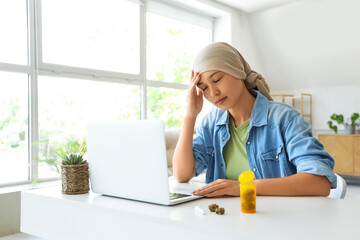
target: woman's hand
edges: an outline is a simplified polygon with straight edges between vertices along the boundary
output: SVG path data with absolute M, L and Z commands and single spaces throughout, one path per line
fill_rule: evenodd
M 197 84 L 200 80 L 200 74 L 198 73 L 194 74 L 194 72 L 192 69 L 191 75 L 190 82 L 187 99 L 187 109 L 186 114 L 187 116 L 195 119 L 200 112 L 202 108 L 203 104 L 203 95 L 202 91 L 198 88 L 197 89 Z
M 227 196 L 240 196 L 240 192 L 239 183 L 238 181 L 223 179 L 219 179 L 203 187 L 192 192 L 192 194 L 202 196 L 210 197 Z

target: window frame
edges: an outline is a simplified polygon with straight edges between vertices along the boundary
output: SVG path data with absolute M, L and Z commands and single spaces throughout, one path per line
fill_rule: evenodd
M 18 73 L 28 73 L 28 164 L 28 181 L 12 182 L 0 184 L 0 187 L 12 186 L 30 183 L 35 181 L 42 182 L 60 179 L 60 177 L 42 178 L 37 180 L 38 172 L 38 163 L 35 156 L 38 156 L 38 147 L 32 143 L 39 141 L 38 102 L 38 77 L 43 76 L 73 78 L 105 82 L 124 83 L 122 84 L 136 85 L 141 87 L 141 110 L 140 119 L 147 119 L 147 88 L 150 87 L 161 88 L 161 87 L 173 89 L 184 90 L 188 90 L 188 84 L 176 83 L 146 79 L 146 13 L 148 12 L 147 5 L 149 0 L 125 0 L 139 4 L 140 18 L 139 25 L 140 23 L 140 74 L 133 74 L 118 72 L 100 70 L 46 63 L 42 62 L 42 29 L 41 6 L 42 0 L 26 0 L 27 10 L 27 21 L 28 65 L 24 65 L 12 64 L 0 62 L 0 71 L 8 71 Z M 189 10 L 160 0 L 156 5 L 163 5 L 167 8 L 172 8 L 176 11 L 185 11 Z M 214 40 L 214 24 L 212 25 L 210 42 Z M 214 22 L 215 17 L 204 16 L 204 19 L 209 19 Z M 158 14 L 161 9 L 158 9 L 153 13 Z M 195 16 L 190 10 L 188 16 L 192 14 Z

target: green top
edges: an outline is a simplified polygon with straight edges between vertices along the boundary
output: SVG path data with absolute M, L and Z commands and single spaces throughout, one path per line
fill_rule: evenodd
M 230 140 L 226 144 L 223 150 L 223 155 L 226 165 L 226 175 L 227 179 L 233 180 L 237 180 L 240 174 L 245 171 L 250 170 L 250 168 L 247 156 L 245 145 L 248 134 L 250 123 L 250 119 L 238 127 L 236 128 L 233 120 L 230 116 L 229 123 Z

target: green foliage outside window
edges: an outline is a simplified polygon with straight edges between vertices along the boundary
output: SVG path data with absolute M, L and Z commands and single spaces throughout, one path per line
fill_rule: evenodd
M 4 101 L 0 102 L 0 107 L 1 111 L 0 118 L 0 145 L 7 146 L 13 148 L 17 148 L 20 144 L 25 145 L 25 138 L 27 127 L 28 122 L 27 113 L 26 109 L 21 108 L 20 104 L 20 100 L 16 98 L 12 99 L 8 99 Z

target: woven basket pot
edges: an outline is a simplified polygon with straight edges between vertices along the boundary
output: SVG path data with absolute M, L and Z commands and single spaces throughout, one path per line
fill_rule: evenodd
M 64 194 L 84 194 L 89 192 L 89 172 L 88 163 L 84 164 L 78 165 L 61 165 L 62 190 L 63 195 Z

